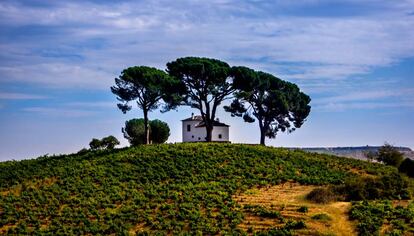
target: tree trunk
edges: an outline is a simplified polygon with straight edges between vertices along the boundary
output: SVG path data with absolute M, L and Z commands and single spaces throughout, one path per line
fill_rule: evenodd
M 260 134 L 260 145 L 266 146 L 265 145 L 265 136 L 266 138 L 265 133 L 266 130 L 263 126 L 262 122 L 259 119 Z
M 150 139 L 149 136 L 149 132 L 148 111 L 144 109 L 143 114 L 144 112 L 144 134 L 145 132 L 144 138 L 144 142 L 145 144 L 149 144 Z
M 206 140 L 207 142 L 211 142 L 212 140 L 212 132 L 213 128 L 212 124 L 208 124 L 208 126 L 206 122 L 206 133 L 207 131 L 206 136 Z

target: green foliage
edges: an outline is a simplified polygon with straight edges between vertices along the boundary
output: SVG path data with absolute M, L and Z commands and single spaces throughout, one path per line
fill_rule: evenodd
M 121 143 L 114 137 L 114 136 L 110 135 L 111 136 L 104 137 L 101 141 L 101 143 L 104 149 L 110 149 L 108 150 L 115 149 L 113 148 Z
M 313 202 L 318 203 L 325 204 L 336 200 L 340 197 L 333 191 L 333 188 L 329 187 L 320 187 L 312 190 L 310 193 L 306 195 L 306 199 Z
M 283 218 L 280 213 L 279 211 L 275 211 L 269 210 L 262 206 L 258 205 L 245 205 L 244 208 L 247 212 L 253 213 L 253 214 L 261 217 L 272 218 L 277 218 L 282 220 Z
M 384 163 L 384 164 L 394 166 L 398 168 L 403 160 L 403 154 L 399 152 L 396 148 L 391 145 L 387 143 L 386 142 L 378 151 L 378 155 L 377 160 Z
M 306 206 L 303 206 L 299 207 L 297 211 L 303 213 L 307 213 L 308 211 L 308 207 Z
M 357 227 L 359 235 L 378 235 L 381 227 L 386 220 L 390 225 L 391 227 L 387 229 L 389 231 L 385 234 L 396 235 L 405 235 L 405 233 L 411 235 L 414 231 L 414 203 L 412 203 L 406 208 L 399 206 L 394 207 L 390 201 L 383 201 L 373 202 L 364 201 L 360 202 L 354 202 L 351 209 L 350 215 L 351 219 L 358 220 L 358 224 Z
M 129 141 L 132 146 L 135 146 L 146 143 L 145 123 L 144 119 L 132 119 L 125 122 L 125 127 L 121 129 L 125 138 Z M 154 144 L 158 144 L 166 142 L 170 134 L 170 130 L 168 124 L 157 119 L 149 122 L 149 135 L 150 139 Z
M 116 95 L 118 100 L 122 102 L 118 104 L 118 108 L 124 113 L 125 113 L 133 108 L 129 104 L 130 101 L 136 101 L 139 108 L 143 111 L 145 136 L 144 134 L 144 143 L 148 144 L 149 131 L 148 126 L 148 112 L 158 108 L 162 99 L 166 102 L 165 110 L 172 108 L 175 100 L 180 97 L 180 82 L 161 70 L 152 67 L 142 66 L 135 66 L 123 70 L 119 78 L 115 78 L 115 86 L 111 86 L 111 91 Z
M 170 135 L 170 130 L 168 124 L 164 122 L 157 119 L 149 122 L 150 126 L 150 138 L 152 142 L 152 143 L 157 144 L 165 143 Z
M 141 234 L 194 234 L 217 235 L 243 234 L 237 226 L 243 219 L 245 210 L 231 197 L 236 193 L 255 187 L 279 184 L 288 181 L 315 185 L 340 184 L 353 175 L 348 169 L 356 168 L 367 171 L 378 177 L 385 176 L 394 177 L 395 169 L 384 165 L 326 155 L 270 147 L 234 144 L 222 144 L 189 143 L 181 144 L 140 145 L 136 147 L 78 154 L 53 156 L 46 156 L 31 160 L 0 162 L 0 234 L 16 235 L 20 234 L 73 235 L 87 234 L 94 235 L 123 235 L 135 228 L 142 230 Z M 256 234 L 291 235 L 296 230 L 305 226 L 304 222 L 287 222 L 283 226 Z M 277 217 L 277 212 L 267 209 L 256 211 L 264 216 Z M 3 226 L 9 226 L 8 231 L 1 231 Z
M 230 66 L 225 62 L 216 59 L 195 57 L 185 57 L 183 58 L 179 58 L 174 61 L 167 63 L 167 70 L 170 75 L 178 79 L 184 87 L 184 93 L 182 93 L 181 101 L 180 105 L 186 105 L 198 109 L 206 125 L 207 137 L 207 141 L 211 141 L 212 135 L 213 124 L 218 106 L 233 92 L 232 82 L 230 75 Z
M 232 116 L 236 116 L 243 117 L 244 121 L 251 123 L 255 121 L 254 116 L 258 121 L 261 135 L 260 144 L 265 145 L 265 137 L 272 138 L 276 137 L 277 132 L 282 131 L 292 132 L 297 128 L 301 127 L 310 112 L 310 97 L 302 92 L 295 84 L 282 80 L 270 74 L 259 71 L 255 71 L 246 67 L 233 67 L 231 73 L 234 78 L 233 87 L 237 90 L 234 94 L 235 99 L 230 105 L 224 107 L 226 111 L 231 113 Z
M 414 177 L 414 160 L 412 160 L 408 158 L 406 158 L 401 164 L 399 167 L 399 171 L 406 174 L 410 177 Z
M 125 126 L 126 127 L 122 128 L 122 134 L 123 132 L 125 138 L 129 141 L 132 146 L 136 146 L 142 144 L 146 144 L 145 122 L 144 119 L 132 119 L 125 122 Z
M 94 137 L 90 143 L 89 143 L 91 150 L 110 150 L 114 149 L 115 146 L 120 144 L 120 142 L 114 136 L 110 135 L 110 136 L 105 137 L 100 140 L 95 138 Z M 84 154 L 85 152 L 85 150 L 81 150 L 78 154 Z
M 368 177 L 358 178 L 354 177 L 346 179 L 345 183 L 341 185 L 334 187 L 334 191 L 343 196 L 347 200 L 351 201 L 362 200 L 389 199 L 409 199 L 410 195 L 408 188 L 408 180 L 396 172 L 389 175 L 381 176 L 380 178 L 376 177 Z
M 93 138 L 89 144 L 91 149 L 93 150 L 97 150 L 101 148 L 101 141 L 99 139 Z

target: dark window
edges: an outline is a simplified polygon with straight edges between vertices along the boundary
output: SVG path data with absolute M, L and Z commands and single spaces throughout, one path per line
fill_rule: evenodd
M 198 136 L 198 140 L 201 140 L 200 136 L 199 138 Z
M 194 135 L 192 135 L 192 138 L 194 138 Z
M 222 134 L 219 134 L 218 137 L 220 139 L 222 139 Z
M 190 132 L 191 130 L 191 125 L 187 125 L 187 131 Z

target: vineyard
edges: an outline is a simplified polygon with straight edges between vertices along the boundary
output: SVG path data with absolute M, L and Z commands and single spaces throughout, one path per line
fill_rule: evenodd
M 352 195 L 346 195 L 343 200 L 350 208 L 349 216 L 356 232 L 362 235 L 391 232 L 395 235 L 414 235 L 414 209 L 409 190 L 409 181 L 405 176 L 400 176 L 395 168 L 373 163 L 327 155 L 270 147 L 236 144 L 188 144 L 175 144 L 147 145 L 109 151 L 101 150 L 69 155 L 45 156 L 31 160 L 0 162 L 0 234 L 89 235 L 106 234 L 127 235 L 154 234 L 169 235 L 182 233 L 215 235 L 220 234 L 291 235 L 309 232 L 313 223 L 333 221 L 332 216 L 317 211 L 320 205 L 301 199 L 301 205 L 293 207 L 286 204 L 286 208 L 261 203 L 253 196 L 264 191 L 266 196 L 287 184 L 304 187 L 307 191 L 319 186 L 355 186 L 353 184 L 372 178 L 373 186 L 367 184 L 361 187 L 361 192 L 354 191 Z M 386 200 L 405 199 L 406 206 L 397 206 Z M 355 196 L 371 201 L 356 201 L 351 204 L 349 200 L 356 200 Z M 271 223 L 262 227 L 254 224 L 262 221 Z M 254 199 L 253 204 L 245 199 Z M 289 215 L 295 211 L 296 217 Z

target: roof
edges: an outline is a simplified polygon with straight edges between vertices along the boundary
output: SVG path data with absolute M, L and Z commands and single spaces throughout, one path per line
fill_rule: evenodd
M 195 115 L 197 116 L 193 116 L 182 120 L 180 120 L 184 122 L 187 121 L 200 121 L 200 123 L 199 123 L 195 126 L 196 128 L 201 127 L 205 127 L 204 120 L 203 122 L 202 116 L 198 115 Z M 213 127 L 214 126 L 229 127 L 229 125 L 222 123 L 217 120 L 216 119 L 213 123 Z
M 196 115 L 197 116 L 193 116 L 186 119 L 181 120 L 183 121 L 202 121 L 202 119 L 203 121 L 202 116 Z
M 218 121 L 214 121 L 213 124 L 213 126 L 216 126 L 229 127 L 229 125 L 222 123 Z M 203 121 L 201 122 L 195 126 L 196 128 L 201 127 L 205 127 L 205 125 Z

